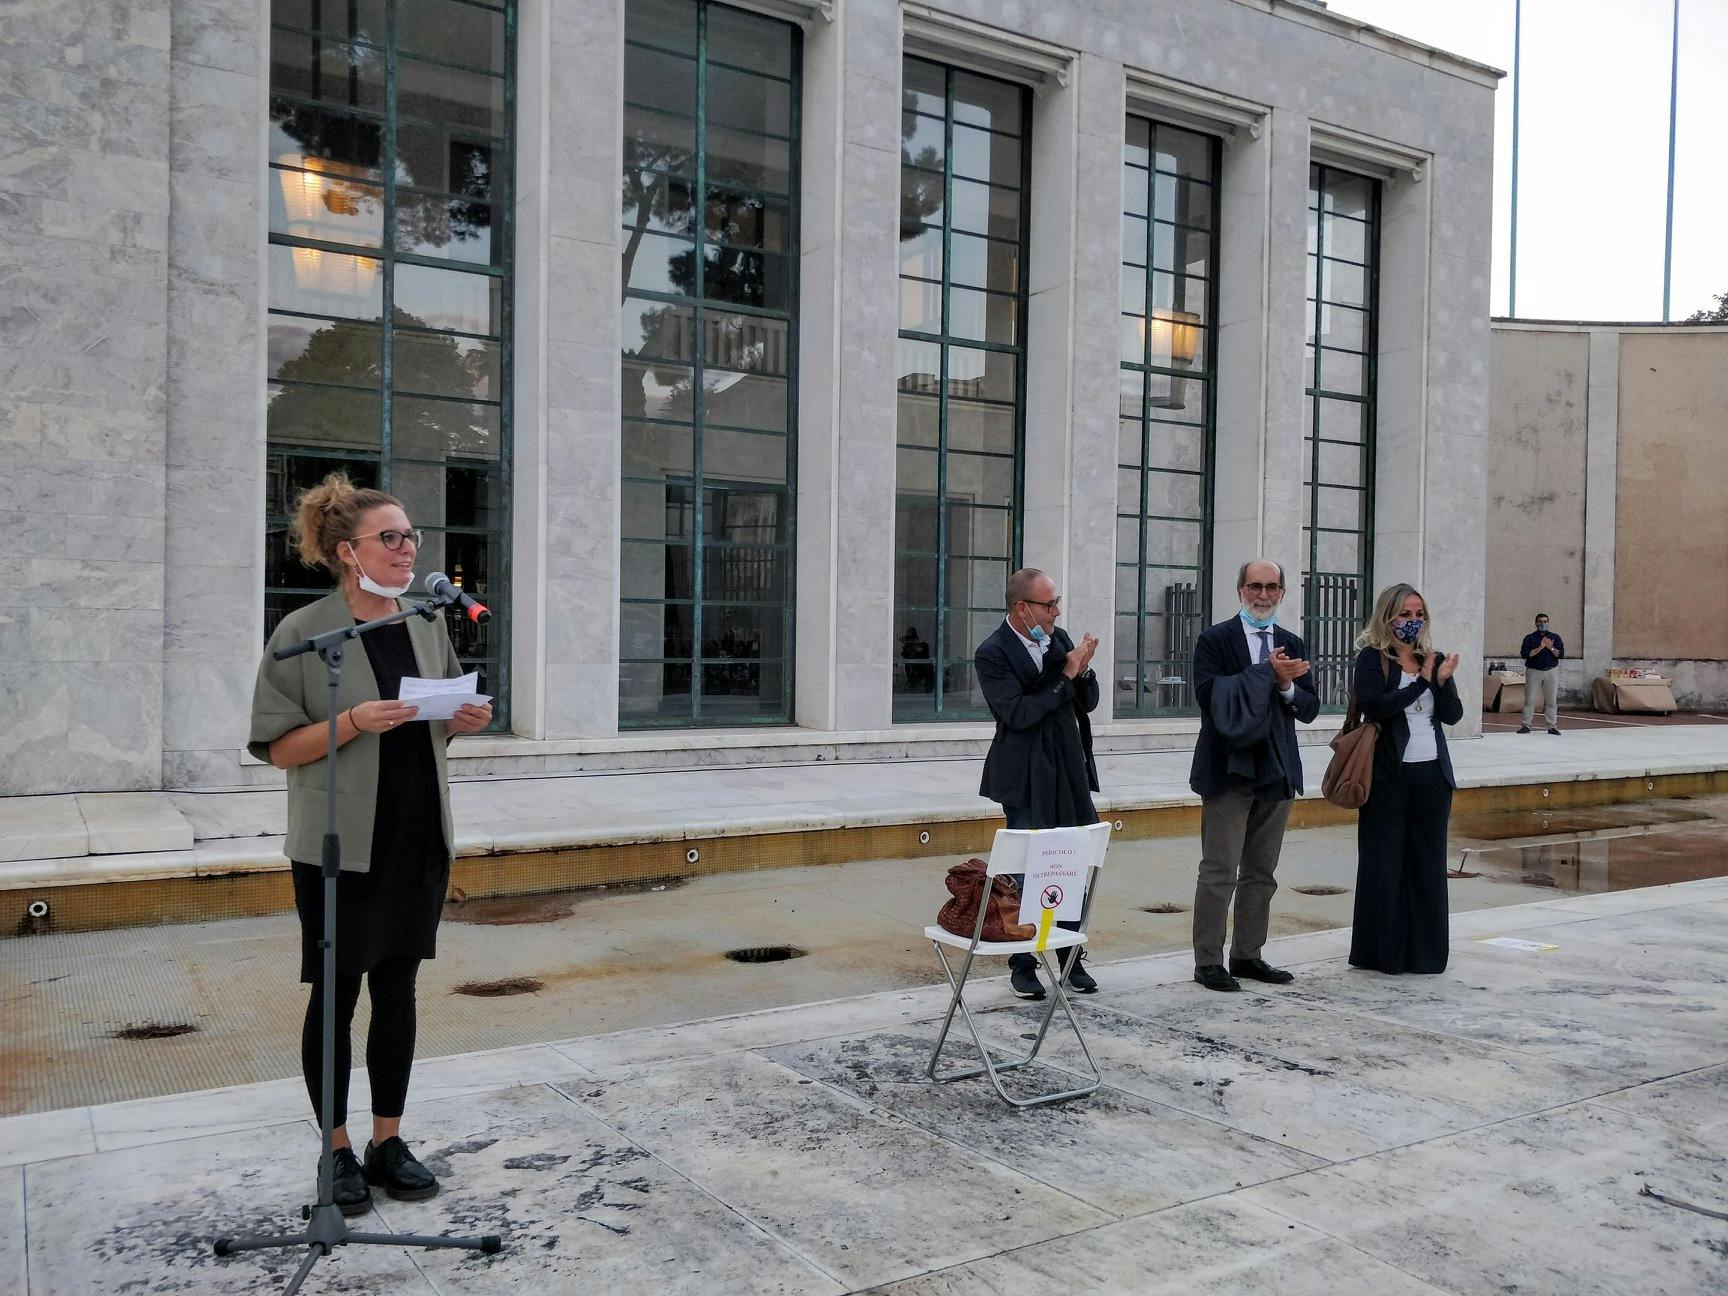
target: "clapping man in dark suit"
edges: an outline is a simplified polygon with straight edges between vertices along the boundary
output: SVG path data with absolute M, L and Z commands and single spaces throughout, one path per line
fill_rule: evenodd
M 1268 929 L 1275 870 L 1292 801 L 1304 788 L 1294 724 L 1313 722 L 1320 707 L 1301 638 L 1274 624 L 1286 588 L 1281 566 L 1262 560 L 1243 564 L 1238 577 L 1239 614 L 1202 632 L 1195 647 L 1193 678 L 1202 724 L 1191 767 L 1190 788 L 1202 798 L 1202 851 L 1194 909 L 1195 980 L 1211 990 L 1240 991 L 1239 976 L 1280 985 L 1292 981 L 1294 974 L 1268 965 L 1261 956 Z M 1224 966 L 1223 947 L 1233 901 L 1230 966 Z
M 1099 787 L 1093 755 L 1089 714 L 1098 704 L 1101 691 L 1090 663 L 1099 641 L 1088 633 L 1077 647 L 1065 630 L 1056 625 L 1061 601 L 1049 576 L 1031 567 L 1012 574 L 1006 587 L 1007 618 L 976 650 L 974 662 L 977 680 L 998 725 L 984 768 L 980 794 L 1002 804 L 1009 828 L 1047 828 L 1092 825 L 1099 819 L 1090 794 Z M 1033 954 L 1010 955 L 1011 984 L 1016 994 L 1029 999 L 1045 998 Z M 1080 946 L 1064 952 L 1063 971 L 1067 984 L 1082 993 L 1096 992 L 1097 983 L 1082 965 Z

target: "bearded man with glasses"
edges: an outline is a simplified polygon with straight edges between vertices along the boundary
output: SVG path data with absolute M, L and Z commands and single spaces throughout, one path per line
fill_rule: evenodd
M 1268 965 L 1261 956 L 1276 884 L 1274 874 L 1292 801 L 1303 789 L 1301 760 L 1294 725 L 1313 722 L 1320 709 L 1302 639 L 1274 623 L 1286 587 L 1282 567 L 1267 559 L 1244 563 L 1238 577 L 1239 613 L 1201 633 L 1194 651 L 1193 681 L 1202 720 L 1190 774 L 1190 787 L 1202 800 L 1202 849 L 1194 909 L 1195 981 L 1214 991 L 1239 991 L 1241 976 L 1277 985 L 1293 981 L 1293 973 Z M 1222 954 L 1232 907 L 1231 958 L 1227 968 Z

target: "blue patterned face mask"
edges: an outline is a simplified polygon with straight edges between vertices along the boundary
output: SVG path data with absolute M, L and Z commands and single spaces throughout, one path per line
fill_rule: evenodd
M 1413 645 L 1417 643 L 1426 623 L 1421 619 L 1401 619 L 1391 622 L 1391 629 L 1395 638 L 1404 644 Z

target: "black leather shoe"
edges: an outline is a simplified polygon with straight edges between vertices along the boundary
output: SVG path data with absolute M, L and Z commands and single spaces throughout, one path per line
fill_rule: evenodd
M 1550 726 L 1546 732 L 1551 735 L 1557 736 L 1561 736 L 1561 731 L 1556 727 Z
M 1037 961 L 1032 955 L 1011 955 L 1010 960 L 1011 986 L 1014 993 L 1021 998 L 1031 1000 L 1043 1000 L 1047 995 L 1037 974 Z
M 1527 734 L 1531 732 L 1529 725 L 1521 725 L 1516 732 L 1519 734 Z
M 365 1152 L 364 1175 L 370 1184 L 383 1187 L 390 1198 L 400 1201 L 420 1201 L 433 1197 L 440 1190 L 437 1178 L 417 1160 L 401 1138 L 394 1136 L 375 1146 L 369 1142 Z
M 1237 979 L 1228 972 L 1224 965 L 1209 965 L 1197 966 L 1194 973 L 1194 980 L 1208 989 L 1219 991 L 1241 991 L 1241 986 Z
M 1064 952 L 1066 959 L 1064 974 L 1066 984 L 1076 992 L 1082 994 L 1096 993 L 1098 985 L 1085 966 L 1082 947 L 1076 946 Z
M 1229 971 L 1234 977 L 1250 979 L 1273 984 L 1287 984 L 1294 981 L 1294 974 L 1286 970 L 1273 967 L 1260 958 L 1243 960 L 1232 960 L 1229 966 Z
M 334 1148 L 332 1167 L 334 1203 L 345 1217 L 365 1214 L 371 1207 L 371 1192 L 359 1160 L 351 1147 Z

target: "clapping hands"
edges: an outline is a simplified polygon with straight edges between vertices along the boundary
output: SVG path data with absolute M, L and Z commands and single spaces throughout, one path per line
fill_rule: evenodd
M 1307 660 L 1290 658 L 1283 648 L 1274 648 L 1268 660 L 1274 672 L 1278 689 L 1281 691 L 1288 687 L 1298 678 L 1309 673 L 1310 665 Z
M 1062 671 L 1071 681 L 1090 667 L 1094 655 L 1100 642 L 1097 637 L 1088 632 L 1068 655 Z

